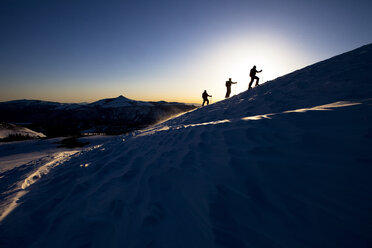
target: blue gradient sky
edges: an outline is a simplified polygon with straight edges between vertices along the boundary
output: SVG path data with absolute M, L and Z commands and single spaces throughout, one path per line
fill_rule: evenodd
M 199 102 L 204 89 L 214 96 L 214 100 L 222 99 L 225 91 L 225 81 L 229 77 L 238 82 L 236 93 L 246 90 L 249 80 L 249 70 L 254 64 L 263 71 L 260 78 L 266 81 L 313 63 L 372 42 L 372 30 L 371 1 L 331 1 L 327 0 L 297 1 L 237 1 L 233 0 L 143 1 L 94 1 L 66 0 L 62 1 L 14 0 L 2 0 L 0 4 L 0 101 L 19 99 L 36 99 L 69 102 L 83 102 L 121 95 L 138 100 L 158 100 L 192 102 Z

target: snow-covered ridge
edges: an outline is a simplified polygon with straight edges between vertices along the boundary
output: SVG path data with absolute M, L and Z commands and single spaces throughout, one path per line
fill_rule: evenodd
M 153 102 L 134 101 L 123 96 L 114 98 L 103 99 L 93 103 L 87 104 L 83 104 L 47 102 L 34 100 L 21 100 L 6 102 L 0 102 L 0 121 L 11 123 L 29 123 L 29 127 L 35 130 L 43 131 L 49 137 L 53 137 L 73 135 L 84 133 L 94 133 L 121 134 L 159 122 L 172 116 L 196 108 L 193 106 L 181 103 Z
M 306 108 L 341 101 L 352 101 L 372 97 L 372 44 L 357 49 L 311 65 L 288 74 L 266 83 L 250 91 L 246 91 L 238 95 L 197 110 L 198 114 L 194 113 L 188 113 L 170 121 L 172 123 L 186 124 L 190 123 L 214 121 L 221 118 L 226 119 L 239 118 L 248 116 L 281 112 L 291 109 Z M 229 105 L 235 107 L 226 107 Z

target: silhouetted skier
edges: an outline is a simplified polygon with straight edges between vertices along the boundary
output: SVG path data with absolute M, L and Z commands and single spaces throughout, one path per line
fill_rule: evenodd
M 251 81 L 250 81 L 248 90 L 252 88 L 251 86 L 255 78 L 257 80 L 256 83 L 256 85 L 254 86 L 256 86 L 260 85 L 257 83 L 259 83 L 259 79 L 256 75 L 256 73 L 258 73 L 262 72 L 262 70 L 258 71 L 256 70 L 256 66 L 252 66 L 254 67 L 250 70 L 250 73 Z
M 202 105 L 203 107 L 206 101 L 207 105 L 209 105 L 209 102 L 208 97 L 212 97 L 213 96 L 209 95 L 208 94 L 205 89 L 202 95 L 203 100 L 203 104 Z
M 226 98 L 228 98 L 230 96 L 231 90 L 231 84 L 235 84 L 238 82 L 232 82 L 231 79 L 230 77 L 228 81 L 226 81 L 226 85 L 227 91 L 225 97 Z

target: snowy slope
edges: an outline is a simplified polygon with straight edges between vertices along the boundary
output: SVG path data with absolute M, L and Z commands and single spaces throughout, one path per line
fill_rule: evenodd
M 21 141 L 11 142 L 4 142 L 0 143 L 0 173 L 4 172 L 19 166 L 23 166 L 26 164 L 35 164 L 35 167 L 37 167 L 41 164 L 35 161 L 45 158 L 54 154 L 62 152 L 71 150 L 67 148 L 61 148 L 61 141 L 65 138 L 61 138 L 45 139 L 37 139 Z M 99 145 L 103 142 L 114 138 L 116 136 L 91 136 L 89 137 L 85 137 L 79 138 L 79 141 L 85 143 L 89 143 L 88 147 L 91 146 L 95 146 Z M 83 150 L 83 148 L 74 148 L 73 150 Z
M 222 101 L 200 110 L 199 114 L 190 114 L 184 115 L 181 121 L 183 123 L 190 123 L 217 120 L 220 118 L 237 118 L 245 116 L 262 114 L 279 112 L 293 109 L 304 108 L 333 102 L 367 98 L 372 96 L 372 89 L 371 85 L 372 75 L 372 46 L 368 45 L 355 50 L 312 65 L 284 76 L 268 82 L 248 93 L 246 92 L 235 97 L 231 98 L 226 101 Z M 223 115 L 221 112 L 223 108 Z
M 94 149 L 61 159 L 58 166 L 48 165 L 51 171 L 37 182 L 23 190 L 17 207 L 2 205 L 2 211 L 8 213 L 0 225 L 0 247 L 233 247 L 372 247 L 372 153 L 372 44 L 353 51 L 292 73 L 227 100 L 201 108 L 151 128 L 116 138 Z M 18 173 L 16 168 L 0 175 L 4 179 Z
M 37 132 L 24 127 L 19 126 L 12 124 L 4 123 L 0 123 L 0 139 L 8 137 L 10 135 L 20 135 L 27 136 L 35 138 L 41 138 L 46 137 L 43 133 Z

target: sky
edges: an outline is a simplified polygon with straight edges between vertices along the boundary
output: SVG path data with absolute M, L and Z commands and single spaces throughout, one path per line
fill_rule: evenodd
M 246 90 L 250 79 L 249 72 L 253 65 L 264 71 L 258 75 L 262 83 L 306 66 L 372 42 L 371 16 L 372 1 L 330 0 L 295 1 L 291 0 L 263 0 L 259 1 L 241 0 L 159 0 L 155 1 L 69 0 L 1 0 L 0 5 L 0 101 L 20 99 L 34 99 L 64 102 L 89 102 L 121 95 L 135 100 L 154 101 L 175 101 L 193 103 L 201 103 L 201 94 L 205 89 L 213 97 L 212 101 L 222 100 L 226 91 L 225 82 L 229 78 L 239 83 L 231 89 L 233 94 Z

